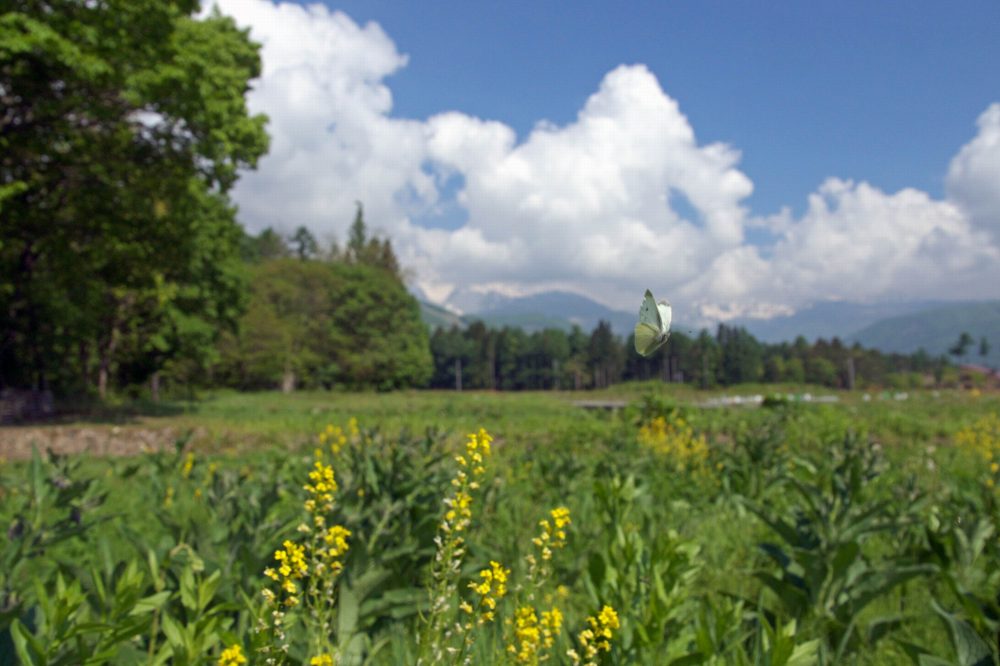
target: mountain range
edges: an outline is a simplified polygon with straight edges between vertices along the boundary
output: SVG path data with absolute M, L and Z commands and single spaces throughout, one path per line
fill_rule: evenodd
M 987 301 L 944 304 L 917 312 L 892 317 L 875 322 L 848 337 L 849 342 L 858 342 L 866 347 L 903 353 L 911 353 L 921 348 L 933 355 L 948 354 L 948 349 L 954 346 L 962 332 L 968 332 L 974 341 L 961 360 L 968 363 L 984 365 L 994 368 L 1000 367 L 1000 301 Z M 988 354 L 981 355 L 980 343 L 985 338 Z
M 459 289 L 449 297 L 443 306 L 435 305 L 421 300 L 425 322 L 431 327 L 461 325 L 480 320 L 492 327 L 519 327 L 529 332 L 550 328 L 556 328 L 568 331 L 576 324 L 589 333 L 602 320 L 608 321 L 616 334 L 624 336 L 630 333 L 635 323 L 635 313 L 613 310 L 591 299 L 571 292 L 553 291 L 520 297 L 511 297 L 495 292 L 483 293 Z

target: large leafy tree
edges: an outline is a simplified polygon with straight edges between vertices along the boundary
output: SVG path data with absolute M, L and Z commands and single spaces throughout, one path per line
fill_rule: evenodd
M 265 117 L 249 115 L 244 97 L 260 66 L 258 47 L 229 19 L 216 15 L 196 20 L 197 0 L 6 0 L 0 14 L 0 319 L 0 385 L 51 386 L 66 389 L 86 384 L 105 391 L 114 372 L 126 365 L 148 375 L 178 357 L 195 358 L 209 354 L 218 329 L 238 317 L 243 289 L 239 256 L 240 231 L 227 197 L 240 168 L 251 167 L 266 150 Z
M 377 267 L 311 260 L 283 259 L 261 262 L 252 271 L 250 304 L 237 333 L 222 336 L 222 359 L 215 372 L 218 382 L 243 388 L 305 387 L 371 387 L 385 390 L 426 384 L 434 371 L 427 331 L 421 320 L 418 303 L 392 274 Z

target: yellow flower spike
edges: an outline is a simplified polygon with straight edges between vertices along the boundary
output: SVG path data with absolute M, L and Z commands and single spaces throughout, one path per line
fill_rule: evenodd
M 235 644 L 225 649 L 224 649 L 217 662 L 218 666 L 239 666 L 247 663 L 247 660 L 243 653 L 240 644 Z
M 620 623 L 619 618 L 612 606 L 605 605 L 599 613 L 598 620 L 602 626 L 612 629 L 620 629 Z M 610 634 L 606 635 L 610 638 Z
M 188 452 L 182 467 L 182 477 L 185 479 L 189 478 L 193 468 L 195 457 L 192 452 Z
M 309 662 L 310 666 L 333 666 L 334 662 L 332 656 L 325 653 L 311 658 Z
M 568 653 L 574 664 L 578 664 L 585 659 L 587 663 L 595 663 L 600 651 L 609 652 L 611 648 L 611 641 L 615 630 L 620 629 L 620 621 L 616 612 L 611 606 L 605 605 L 596 616 L 587 617 L 587 623 L 590 627 L 583 630 L 578 634 L 577 639 L 582 651 L 582 655 L 573 649 Z

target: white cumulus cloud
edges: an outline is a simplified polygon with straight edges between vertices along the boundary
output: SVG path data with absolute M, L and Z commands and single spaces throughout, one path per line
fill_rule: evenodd
M 321 236 L 335 232 L 340 238 L 353 219 L 355 201 L 364 202 L 368 218 L 390 233 L 405 220 L 407 198 L 432 199 L 437 194 L 431 177 L 420 169 L 427 150 L 423 123 L 392 118 L 392 93 L 383 80 L 406 65 L 407 59 L 377 24 L 358 25 L 348 16 L 319 4 L 273 3 L 267 0 L 212 0 L 222 13 L 233 17 L 240 26 L 250 27 L 251 38 L 262 45 L 263 72 L 249 96 L 251 110 L 269 115 L 270 153 L 262 159 L 257 170 L 243 175 L 234 193 L 244 224 L 256 232 L 270 225 L 287 232 L 303 224 Z
M 344 238 L 356 201 L 364 202 L 368 223 L 391 236 L 402 260 L 426 293 L 441 299 L 455 286 L 493 288 L 510 294 L 565 288 L 630 311 L 646 286 L 672 299 L 683 317 L 767 316 L 824 299 L 854 300 L 998 297 L 1000 270 L 1000 104 L 993 104 L 979 119 L 979 133 L 956 154 L 947 173 L 947 197 L 942 200 L 912 188 L 889 194 L 867 183 L 831 177 L 809 196 L 807 211 L 797 219 L 786 211 L 766 219 L 752 217 L 744 204 L 754 185 L 739 168 L 740 152 L 726 144 L 700 142 L 689 120 L 644 65 L 621 66 L 606 74 L 574 120 L 561 127 L 542 122 L 522 140 L 505 124 L 447 109 L 429 119 L 394 118 L 388 77 L 402 71 L 408 60 L 376 23 L 364 24 L 317 4 L 306 6 L 262 0 L 214 0 L 262 45 L 263 73 L 249 97 L 252 109 L 269 114 L 272 150 L 255 171 L 244 175 L 234 193 L 244 222 L 253 232 L 272 225 L 286 232 L 303 223 L 319 235 Z M 458 229 L 427 228 L 425 218 L 441 208 L 450 183 L 460 182 L 452 204 L 466 213 Z M 745 233 L 749 227 L 768 228 L 774 240 L 766 245 L 748 243 Z
M 977 226 L 990 232 L 995 240 L 1000 242 L 1000 103 L 994 103 L 978 119 L 979 132 L 975 138 L 963 147 L 951 162 L 946 181 L 948 196 L 960 206 Z
M 868 184 L 830 178 L 809 199 L 808 209 L 800 219 L 786 222 L 766 261 L 755 249 L 744 246 L 719 258 L 691 296 L 712 305 L 729 302 L 734 309 L 742 302 L 749 309 L 783 305 L 799 306 L 820 300 L 876 301 L 882 299 L 963 299 L 995 296 L 1000 255 L 985 233 L 976 229 L 953 201 L 931 199 L 926 193 L 910 188 L 889 195 Z

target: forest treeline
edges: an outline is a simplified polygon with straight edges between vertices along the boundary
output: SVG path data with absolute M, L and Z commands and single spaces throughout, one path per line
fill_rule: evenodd
M 434 359 L 433 387 L 513 390 L 526 389 L 573 389 L 602 388 L 621 381 L 646 380 L 685 383 L 707 388 L 753 382 L 809 383 L 835 388 L 846 388 L 874 386 L 916 387 L 932 378 L 937 384 L 957 381 L 956 371 L 945 357 L 932 357 L 921 350 L 912 355 L 888 354 L 856 345 L 847 346 L 837 338 L 809 343 L 802 336 L 790 343 L 770 344 L 760 342 L 744 328 L 719 324 L 714 334 L 704 328 L 695 337 L 679 331 L 673 332 L 665 345 L 648 358 L 641 357 L 633 350 L 633 337 L 618 338 L 607 322 L 601 322 L 589 333 L 576 326 L 568 332 L 552 328 L 528 334 L 519 328 L 489 328 L 479 320 L 464 328 L 439 328 L 431 335 L 431 349 Z
M 249 236 L 239 224 L 229 194 L 241 170 L 252 169 L 268 149 L 267 117 L 249 112 L 245 97 L 261 68 L 259 48 L 229 17 L 199 14 L 199 0 L 113 0 L 97 3 L 64 2 L 45 5 L 17 0 L 4 8 L 0 27 L 0 389 L 27 389 L 71 396 L 149 391 L 155 398 L 161 387 L 230 387 L 242 389 L 453 387 L 513 390 L 602 387 L 621 380 L 658 378 L 710 386 L 748 381 L 806 381 L 832 386 L 884 382 L 902 372 L 942 372 L 943 362 L 922 356 L 888 356 L 831 342 L 762 345 L 744 330 L 722 326 L 693 338 L 677 332 L 652 359 L 641 359 L 602 322 L 594 331 L 491 329 L 482 324 L 428 334 L 389 239 L 369 232 L 360 203 L 344 245 L 322 244 L 303 226 L 287 237 L 271 229 Z
M 592 330 L 551 328 L 533 332 L 514 327 L 493 328 L 481 321 L 428 332 L 421 319 L 419 303 L 405 289 L 404 278 L 389 239 L 370 235 L 359 206 L 344 249 L 334 243 L 323 249 L 307 228 L 299 228 L 287 238 L 270 229 L 243 239 L 243 256 L 250 274 L 248 306 L 237 327 L 220 335 L 217 358 L 208 372 L 192 367 L 191 382 L 238 389 L 364 387 L 387 389 L 405 387 L 509 390 L 602 388 L 622 381 L 655 379 L 707 388 L 753 382 L 809 383 L 836 388 L 859 386 L 913 386 L 932 376 L 943 382 L 955 373 L 946 360 L 920 352 L 910 355 L 889 354 L 844 344 L 838 339 L 769 344 L 758 341 L 745 328 L 719 325 L 713 333 L 706 329 L 693 336 L 677 330 L 649 359 L 634 353 L 632 336 L 619 337 L 605 321 Z

